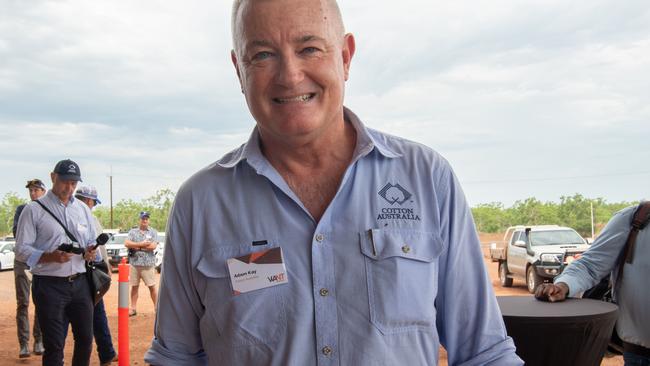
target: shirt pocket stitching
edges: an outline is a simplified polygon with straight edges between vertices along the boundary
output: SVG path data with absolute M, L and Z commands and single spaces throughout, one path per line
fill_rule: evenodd
M 437 265 L 436 260 L 444 249 L 440 238 L 436 233 L 399 229 L 373 229 L 360 233 L 360 241 L 361 251 L 365 258 L 370 319 L 374 326 L 378 328 L 382 334 L 387 334 L 403 332 L 414 330 L 435 331 L 435 322 L 434 295 L 437 291 L 437 283 L 431 284 L 425 288 L 415 286 L 413 281 L 421 283 L 427 279 L 421 278 L 408 279 L 403 270 L 411 266 L 419 266 L 418 271 L 427 273 L 431 276 L 437 278 Z M 423 293 L 430 293 L 431 316 L 425 321 L 401 321 L 387 320 L 392 316 L 380 310 L 393 305 L 381 302 L 382 295 L 392 298 L 397 297 L 390 291 L 399 291 L 400 286 L 386 286 L 391 281 L 397 283 L 405 283 L 411 287 L 410 295 L 417 296 Z M 396 266 L 401 269 L 398 273 L 394 273 L 394 278 L 381 277 L 382 270 L 391 266 Z M 417 291 L 419 287 L 423 291 Z

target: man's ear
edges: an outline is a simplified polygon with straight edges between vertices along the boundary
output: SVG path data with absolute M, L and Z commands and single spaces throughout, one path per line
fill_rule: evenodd
M 242 93 L 244 93 L 244 88 L 242 79 L 238 64 L 237 56 L 234 50 L 235 49 L 231 50 L 231 60 L 235 68 L 236 72 L 240 85 Z
M 349 77 L 349 72 L 351 64 L 351 61 L 354 55 L 356 48 L 355 40 L 353 34 L 349 33 L 344 36 L 344 40 L 342 52 L 343 65 L 344 69 L 344 75 L 346 82 Z

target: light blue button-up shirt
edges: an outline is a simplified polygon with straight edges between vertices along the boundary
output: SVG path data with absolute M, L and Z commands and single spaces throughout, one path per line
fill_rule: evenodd
M 37 275 L 65 277 L 86 271 L 83 256 L 74 254 L 67 263 L 38 263 L 43 253 L 53 252 L 61 244 L 71 242 L 61 225 L 47 212 L 35 202 L 29 202 L 19 217 L 15 250 L 16 258 L 20 261 L 24 262 L 30 267 L 33 274 Z M 96 243 L 96 234 L 94 226 L 94 219 L 90 210 L 86 204 L 72 197 L 65 206 L 51 190 L 38 200 L 45 205 L 67 228 L 78 241 L 80 246 L 85 248 Z M 101 260 L 101 256 L 97 250 L 96 260 Z
M 260 151 L 258 131 L 254 130 L 248 142 L 191 177 L 179 190 L 169 221 L 155 331 L 155 337 L 144 361 L 157 365 L 436 365 L 440 343 L 447 349 L 449 365 L 521 365 L 512 340 L 508 337 L 485 268 L 470 210 L 448 163 L 435 152 L 424 146 L 368 129 L 346 108 L 345 117 L 357 130 L 357 146 L 337 193 L 319 222 L 315 221 L 297 197 Z M 288 275 L 288 283 L 233 296 L 226 259 L 281 246 Z
M 621 339 L 627 342 L 650 348 L 650 289 L 647 282 L 650 275 L 650 226 L 638 233 L 634 250 L 633 262 L 624 264 L 623 281 L 618 280 L 618 261 L 627 241 L 631 229 L 631 225 L 636 206 L 632 206 L 619 211 L 614 215 L 588 250 L 578 259 L 565 268 L 562 274 L 554 279 L 554 283 L 563 282 L 569 286 L 569 296 L 576 296 L 597 284 L 602 278 L 611 273 L 615 286 L 614 296 L 619 307 L 618 318 L 616 324 L 616 330 Z

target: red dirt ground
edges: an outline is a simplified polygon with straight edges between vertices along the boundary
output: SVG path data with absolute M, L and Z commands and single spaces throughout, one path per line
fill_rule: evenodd
M 15 299 L 13 271 L 1 271 L 0 276 L 0 366 L 9 365 L 41 365 L 41 356 L 35 356 L 25 359 L 18 359 L 18 344 L 16 332 L 15 313 L 16 304 Z M 150 344 L 152 336 L 155 316 L 153 307 L 146 287 L 140 286 L 138 305 L 138 315 L 130 319 L 130 339 L 131 365 L 144 365 L 143 357 Z M 516 280 L 512 288 L 502 288 L 499 284 L 496 264 L 486 259 L 485 263 L 492 281 L 496 295 L 506 295 L 529 296 L 523 281 Z M 117 350 L 117 272 L 113 275 L 114 285 L 104 298 L 115 347 Z M 623 366 L 623 361 L 621 355 L 604 359 L 601 366 Z M 491 242 L 501 239 L 501 235 L 489 234 L 482 234 L 481 239 L 485 247 Z M 71 359 L 72 343 L 72 333 L 69 332 L 66 347 L 66 362 L 69 363 Z M 441 366 L 447 366 L 446 355 L 441 348 Z M 93 351 L 91 365 L 99 365 L 96 353 Z M 33 304 L 30 308 L 30 314 L 33 314 Z

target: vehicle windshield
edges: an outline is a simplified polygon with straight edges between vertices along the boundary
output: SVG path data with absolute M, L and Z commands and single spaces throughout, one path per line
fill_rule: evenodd
M 106 244 L 124 244 L 125 241 L 127 237 L 126 235 L 114 235 L 110 241 Z
M 581 244 L 585 243 L 583 238 L 576 232 L 572 230 L 554 230 L 550 231 L 544 231 L 530 232 L 530 241 L 532 246 L 551 245 L 560 245 Z

